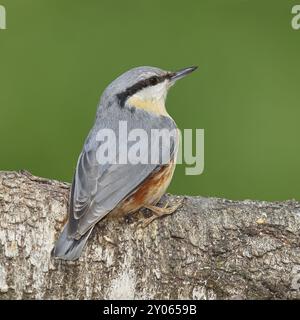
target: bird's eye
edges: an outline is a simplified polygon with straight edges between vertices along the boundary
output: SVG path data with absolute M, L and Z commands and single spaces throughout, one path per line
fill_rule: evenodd
M 152 77 L 148 80 L 150 80 L 150 83 L 152 86 L 157 84 L 159 82 L 159 78 L 155 76 L 153 77 Z

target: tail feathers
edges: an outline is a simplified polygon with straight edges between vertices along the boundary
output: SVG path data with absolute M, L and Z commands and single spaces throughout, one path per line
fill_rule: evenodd
M 52 256 L 63 260 L 77 260 L 80 256 L 88 238 L 93 228 L 92 228 L 84 235 L 79 239 L 77 240 L 73 238 L 73 239 L 68 236 L 68 224 L 66 224 L 64 228 L 51 253 Z

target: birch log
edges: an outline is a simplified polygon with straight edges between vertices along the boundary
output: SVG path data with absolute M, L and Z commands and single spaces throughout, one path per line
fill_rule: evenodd
M 81 258 L 76 263 L 51 259 L 50 255 L 54 242 L 65 221 L 68 203 L 69 184 L 37 177 L 23 170 L 22 172 L 0 172 L 0 299 L 296 299 L 300 298 L 300 237 L 300 203 L 296 201 L 275 202 L 251 201 L 233 201 L 217 198 L 165 196 L 164 201 L 168 200 L 170 205 L 184 197 L 183 206 L 174 214 L 155 221 L 144 229 L 140 226 L 144 214 L 140 213 L 120 220 L 113 220 L 109 216 L 99 223 L 94 230 Z

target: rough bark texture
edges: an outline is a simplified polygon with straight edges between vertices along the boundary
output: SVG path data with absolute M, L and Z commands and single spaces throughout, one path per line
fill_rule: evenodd
M 300 277 L 300 203 L 295 201 L 278 202 L 274 203 L 255 201 L 232 201 L 214 198 L 192 197 L 184 197 L 183 206 L 175 214 L 155 221 L 144 229 L 140 226 L 141 214 L 119 221 L 106 218 L 95 228 L 80 260 L 75 262 L 69 262 L 54 260 L 50 257 L 50 252 L 66 217 L 69 188 L 69 184 L 44 179 L 33 176 L 27 172 L 0 172 L 0 299 L 141 299 L 145 298 L 180 299 L 267 299 L 300 298 L 299 284 L 297 281 Z M 182 197 L 168 195 L 171 204 Z

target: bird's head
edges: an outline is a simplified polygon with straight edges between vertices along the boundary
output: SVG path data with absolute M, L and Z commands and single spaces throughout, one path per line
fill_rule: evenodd
M 142 109 L 159 114 L 166 114 L 165 105 L 165 101 L 169 88 L 177 81 L 197 69 L 197 67 L 188 67 L 175 72 L 165 71 L 158 68 L 145 66 L 134 68 L 124 73 L 112 82 L 106 89 L 102 97 L 102 104 L 106 101 L 108 101 L 112 98 L 117 98 L 118 102 L 121 107 L 133 107 Z

